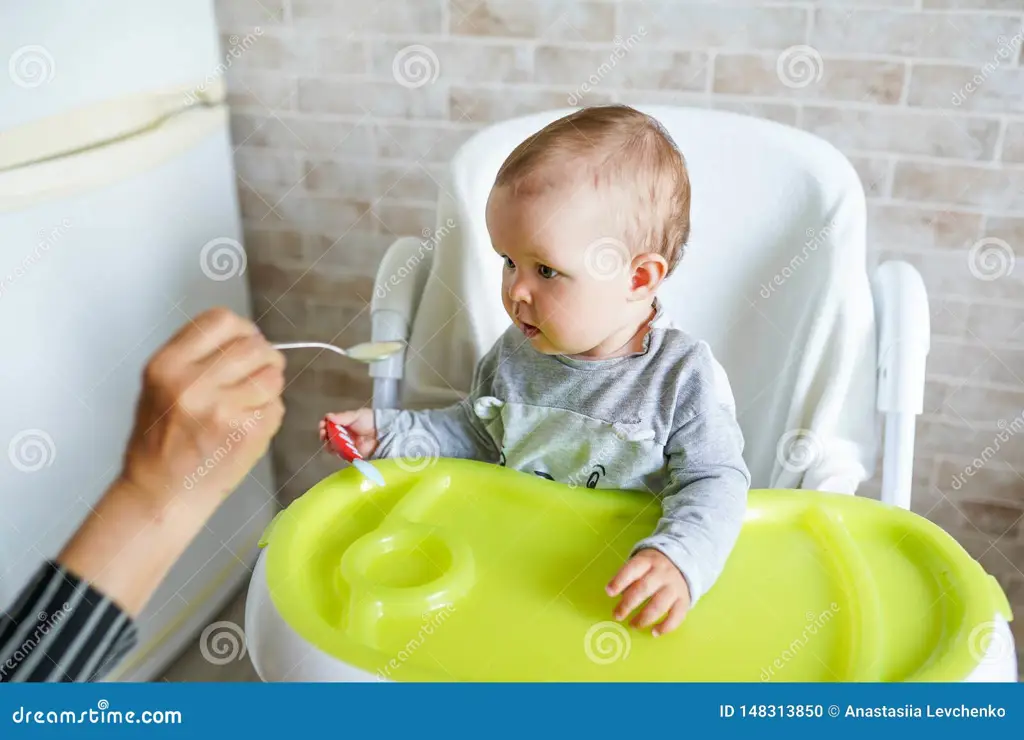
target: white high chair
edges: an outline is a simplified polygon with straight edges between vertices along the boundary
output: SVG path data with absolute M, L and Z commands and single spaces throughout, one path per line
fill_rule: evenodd
M 907 263 L 887 263 L 870 272 L 865 257 L 865 207 L 863 190 L 852 167 L 836 149 L 812 135 L 777 124 L 724 112 L 656 107 L 644 109 L 663 123 L 687 157 L 693 186 L 691 243 L 681 264 L 660 294 L 666 309 L 681 327 L 708 342 L 730 378 L 754 487 L 816 489 L 854 494 L 875 466 L 880 414 L 886 417 L 882 500 L 909 509 L 915 416 L 922 411 L 925 361 L 929 346 L 929 311 L 921 278 Z M 379 270 L 373 306 L 373 339 L 407 341 L 407 352 L 371 366 L 377 407 L 419 408 L 452 404 L 469 391 L 475 363 L 509 325 L 500 300 L 501 260 L 492 252 L 484 222 L 484 205 L 499 164 L 520 141 L 569 110 L 557 110 L 508 121 L 481 131 L 458 151 L 441 194 L 435 232 L 427 238 L 401 238 L 390 248 Z M 254 571 L 246 609 L 246 634 L 251 659 L 263 681 L 373 681 L 381 678 L 316 646 L 284 619 L 270 592 L 266 550 Z M 970 682 L 1016 681 L 1017 663 L 1012 632 L 998 609 L 991 623 L 997 630 L 977 645 L 977 627 L 964 636 L 978 664 L 963 680 Z
M 874 473 L 882 414 L 885 418 L 882 501 L 910 508 L 915 416 L 922 411 L 925 363 L 929 347 L 929 311 L 922 279 L 908 263 L 888 262 L 871 271 L 866 259 L 866 213 L 863 187 L 848 160 L 830 144 L 806 132 L 769 121 L 721 111 L 656 106 L 640 108 L 662 123 L 686 157 L 692 185 L 691 239 L 682 262 L 659 294 L 667 311 L 684 330 L 707 341 L 729 377 L 746 446 L 745 453 L 755 488 L 799 488 L 851 493 Z M 407 351 L 372 366 L 375 407 L 437 407 L 457 401 L 469 390 L 474 366 L 509 324 L 500 299 L 501 262 L 491 249 L 484 219 L 485 202 L 499 165 L 521 140 L 572 110 L 564 108 L 498 123 L 476 134 L 456 153 L 440 197 L 435 232 L 426 238 L 401 237 L 389 249 L 379 269 L 373 306 L 373 340 L 405 340 Z

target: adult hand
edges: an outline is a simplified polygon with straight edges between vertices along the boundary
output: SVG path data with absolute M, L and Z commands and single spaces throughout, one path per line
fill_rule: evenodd
M 260 334 L 255 324 L 224 309 L 214 309 L 197 316 L 156 353 L 146 366 L 133 429 L 125 454 L 122 472 L 59 556 L 58 561 L 120 604 L 132 616 L 138 613 L 208 518 L 264 455 L 283 418 L 284 358 Z
M 253 323 L 225 310 L 215 309 L 198 316 L 153 356 L 146 368 L 133 432 L 127 449 L 121 479 L 147 495 L 156 513 L 173 504 L 205 520 L 242 480 L 265 453 L 285 413 L 280 395 L 284 387 L 284 357 L 260 333 Z

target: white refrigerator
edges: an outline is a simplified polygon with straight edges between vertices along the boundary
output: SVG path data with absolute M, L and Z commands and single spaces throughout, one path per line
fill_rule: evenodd
M 0 2 L 0 433 L 0 609 L 10 604 L 37 567 L 60 550 L 116 475 L 131 425 L 143 367 L 150 354 L 193 315 L 217 304 L 251 316 L 222 74 L 226 65 L 210 0 L 108 0 L 101 4 L 48 0 Z M 185 554 L 139 620 L 140 644 L 109 680 L 153 680 L 250 577 L 259 536 L 277 510 L 270 460 L 265 459 L 224 505 Z

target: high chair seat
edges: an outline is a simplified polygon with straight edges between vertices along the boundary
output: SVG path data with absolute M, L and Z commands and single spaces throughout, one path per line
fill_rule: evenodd
M 707 342 L 729 377 L 746 446 L 745 455 L 755 488 L 799 488 L 852 493 L 873 474 L 879 449 L 879 411 L 887 414 L 883 499 L 909 508 L 914 416 L 921 411 L 929 331 L 927 302 L 920 276 L 906 263 L 889 263 L 868 274 L 864 191 L 852 165 L 832 144 L 796 128 L 728 112 L 657 106 L 640 107 L 666 127 L 686 159 L 692 183 L 692 235 L 683 260 L 659 294 L 670 317 L 688 333 Z M 510 323 L 500 301 L 501 260 L 492 250 L 485 222 L 485 204 L 498 167 L 517 144 L 550 122 L 570 112 L 567 108 L 509 120 L 480 131 L 459 150 L 441 187 L 435 232 L 426 239 L 404 238 L 393 244 L 379 270 L 373 309 L 374 340 L 407 340 L 407 352 L 373 366 L 376 406 L 435 407 L 460 401 L 469 389 L 474 365 Z

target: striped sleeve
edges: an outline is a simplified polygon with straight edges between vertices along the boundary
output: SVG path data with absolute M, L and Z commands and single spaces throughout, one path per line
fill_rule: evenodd
M 0 682 L 80 682 L 101 680 L 137 643 L 137 631 L 134 622 L 118 605 L 57 563 L 47 561 L 25 588 L 12 608 L 0 616 Z

